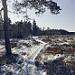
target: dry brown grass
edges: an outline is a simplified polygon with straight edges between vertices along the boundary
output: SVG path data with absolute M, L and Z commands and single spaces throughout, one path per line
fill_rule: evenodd
M 65 58 L 63 61 L 66 67 L 67 66 L 71 68 L 75 68 L 75 55 L 73 54 L 71 54 L 66 57 Z
M 8 59 L 6 55 L 4 55 L 0 57 L 0 64 L 6 63 Z
M 38 55 L 35 60 L 39 62 L 41 61 L 41 58 L 39 54 Z
M 75 61 L 72 61 L 73 62 L 69 65 L 71 68 L 75 68 Z
M 27 47 L 31 47 L 31 45 L 24 43 L 23 45 Z
M 75 54 L 75 48 L 67 48 L 66 53 L 67 54 Z
M 67 40 L 63 38 L 62 40 L 63 42 L 67 42 Z
M 75 54 L 75 45 L 71 45 L 63 44 L 64 45 L 60 45 L 56 47 L 51 47 L 53 48 L 49 47 L 43 52 L 44 55 L 49 54 L 54 54 L 52 55 L 59 54 L 61 53 L 61 49 L 65 49 L 66 50 L 65 53 L 68 54 Z
M 26 43 L 23 43 L 21 46 L 21 44 L 13 43 L 9 44 L 11 45 L 11 48 L 17 47 L 21 48 L 22 46 L 22 45 L 27 46 L 25 47 L 30 47 L 32 46 Z
M 60 54 L 60 49 L 56 47 L 57 48 L 52 48 L 48 47 L 43 53 L 44 55 L 49 54 L 47 55 L 51 54 L 55 55 L 56 54 Z
M 11 47 L 12 48 L 19 46 L 16 44 L 18 43 L 10 43 Z
M 47 38 L 48 39 L 42 39 L 42 41 L 51 43 L 51 40 Z
M 0 63 L 1 65 L 4 64 L 16 63 L 17 61 L 16 62 L 16 57 L 18 57 L 18 54 L 12 54 L 12 55 L 8 57 L 9 56 L 4 55 L 0 56 Z
M 36 45 L 40 44 L 41 43 L 35 40 L 33 40 L 33 44 Z
M 26 55 L 26 52 L 20 52 L 21 55 Z

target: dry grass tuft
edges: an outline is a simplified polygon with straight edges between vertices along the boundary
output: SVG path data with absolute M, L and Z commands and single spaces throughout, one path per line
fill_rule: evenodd
M 23 45 L 27 47 L 31 47 L 32 46 L 26 43 L 23 43 Z
M 18 43 L 10 43 L 11 47 L 12 48 L 19 46 L 16 44 Z
M 36 45 L 40 44 L 41 43 L 35 40 L 33 40 L 33 44 Z
M 75 54 L 75 45 L 71 45 L 63 44 L 64 45 L 60 45 L 55 47 L 50 48 L 52 47 L 48 47 L 43 53 L 44 55 L 49 54 L 53 54 L 53 55 L 57 54 L 61 54 L 61 50 L 64 49 L 66 51 L 63 51 L 67 54 Z
M 21 55 L 26 55 L 26 52 L 20 52 Z
M 42 41 L 47 42 L 49 42 L 51 45 L 51 40 L 47 38 L 48 39 L 42 39 Z

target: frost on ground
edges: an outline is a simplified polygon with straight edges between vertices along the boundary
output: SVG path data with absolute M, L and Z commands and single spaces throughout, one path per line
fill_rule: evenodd
M 75 40 L 73 36 L 69 36 L 65 35 L 67 36 L 52 36 L 48 37 L 42 36 L 42 38 L 37 36 L 38 37 L 34 37 L 23 39 L 25 40 L 21 39 L 10 39 L 12 51 L 13 54 L 17 54 L 17 56 L 13 59 L 12 57 L 12 61 L 7 61 L 11 59 L 4 58 L 3 60 L 1 57 L 4 56 L 5 56 L 5 51 L 4 42 L 2 39 L 0 42 L 0 71 L 0 75 L 74 75 L 75 73 L 75 58 L 74 60 L 75 54 Z
M 42 69 L 46 71 L 46 75 L 75 75 L 75 58 L 74 60 L 75 54 L 75 39 L 74 38 L 75 36 L 68 36 L 70 35 L 66 36 L 68 35 L 61 36 L 63 35 L 59 36 L 60 35 L 56 36 L 50 36 L 49 38 L 49 36 L 42 40 L 47 43 L 48 43 L 49 46 L 48 46 L 46 50 L 39 54 L 36 59 L 36 64 L 38 68 L 38 69 Z M 38 63 L 39 61 L 39 65 Z
M 13 54 L 17 54 L 20 55 L 16 57 L 16 61 L 18 61 L 16 63 L 12 63 L 12 62 L 9 64 L 10 63 L 6 64 L 7 63 L 7 59 L 3 64 L 2 62 L 0 66 L 1 68 L 1 74 L 4 75 L 39 75 L 42 73 L 38 72 L 37 73 L 37 69 L 35 65 L 35 57 L 39 54 L 41 50 L 45 48 L 46 46 L 44 42 L 38 39 L 34 39 L 24 40 L 16 40 L 18 39 L 14 40 L 11 39 L 11 43 L 12 51 Z M 0 53 L 2 53 L 2 49 L 5 50 L 4 46 L 2 45 L 0 45 Z

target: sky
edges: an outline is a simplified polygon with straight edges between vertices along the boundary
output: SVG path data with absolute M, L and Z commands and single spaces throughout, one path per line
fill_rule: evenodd
M 40 14 L 40 16 L 33 14 L 36 13 L 32 10 L 33 11 L 28 11 L 28 14 L 30 18 L 35 19 L 38 26 L 44 28 L 42 27 L 47 27 L 45 28 L 50 27 L 52 29 L 63 29 L 67 30 L 71 32 L 75 32 L 75 14 L 74 16 L 75 12 L 75 0 L 52 0 L 58 3 L 57 4 L 61 7 L 62 11 L 61 9 L 60 14 L 56 15 L 52 15 L 48 9 L 44 14 Z M 15 20 L 16 21 L 24 20 L 25 18 L 24 19 L 23 15 L 20 15 L 19 17 L 16 15 L 9 13 L 9 16 L 14 24 Z

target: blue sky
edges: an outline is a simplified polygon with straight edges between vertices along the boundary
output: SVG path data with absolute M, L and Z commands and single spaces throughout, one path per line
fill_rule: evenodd
M 29 18 L 30 16 L 31 18 L 36 20 L 37 25 L 40 27 L 50 27 L 52 29 L 65 29 L 69 31 L 75 31 L 75 0 L 52 0 L 58 3 L 57 4 L 61 6 L 62 10 L 61 9 L 60 14 L 56 15 L 52 15 L 48 9 L 44 14 L 42 14 L 38 17 L 39 16 L 35 15 L 33 9 L 32 11 L 28 11 Z M 12 22 L 23 20 L 25 19 L 21 16 L 23 15 L 20 15 L 18 18 L 17 15 L 11 14 L 10 12 L 9 17 L 11 18 Z

